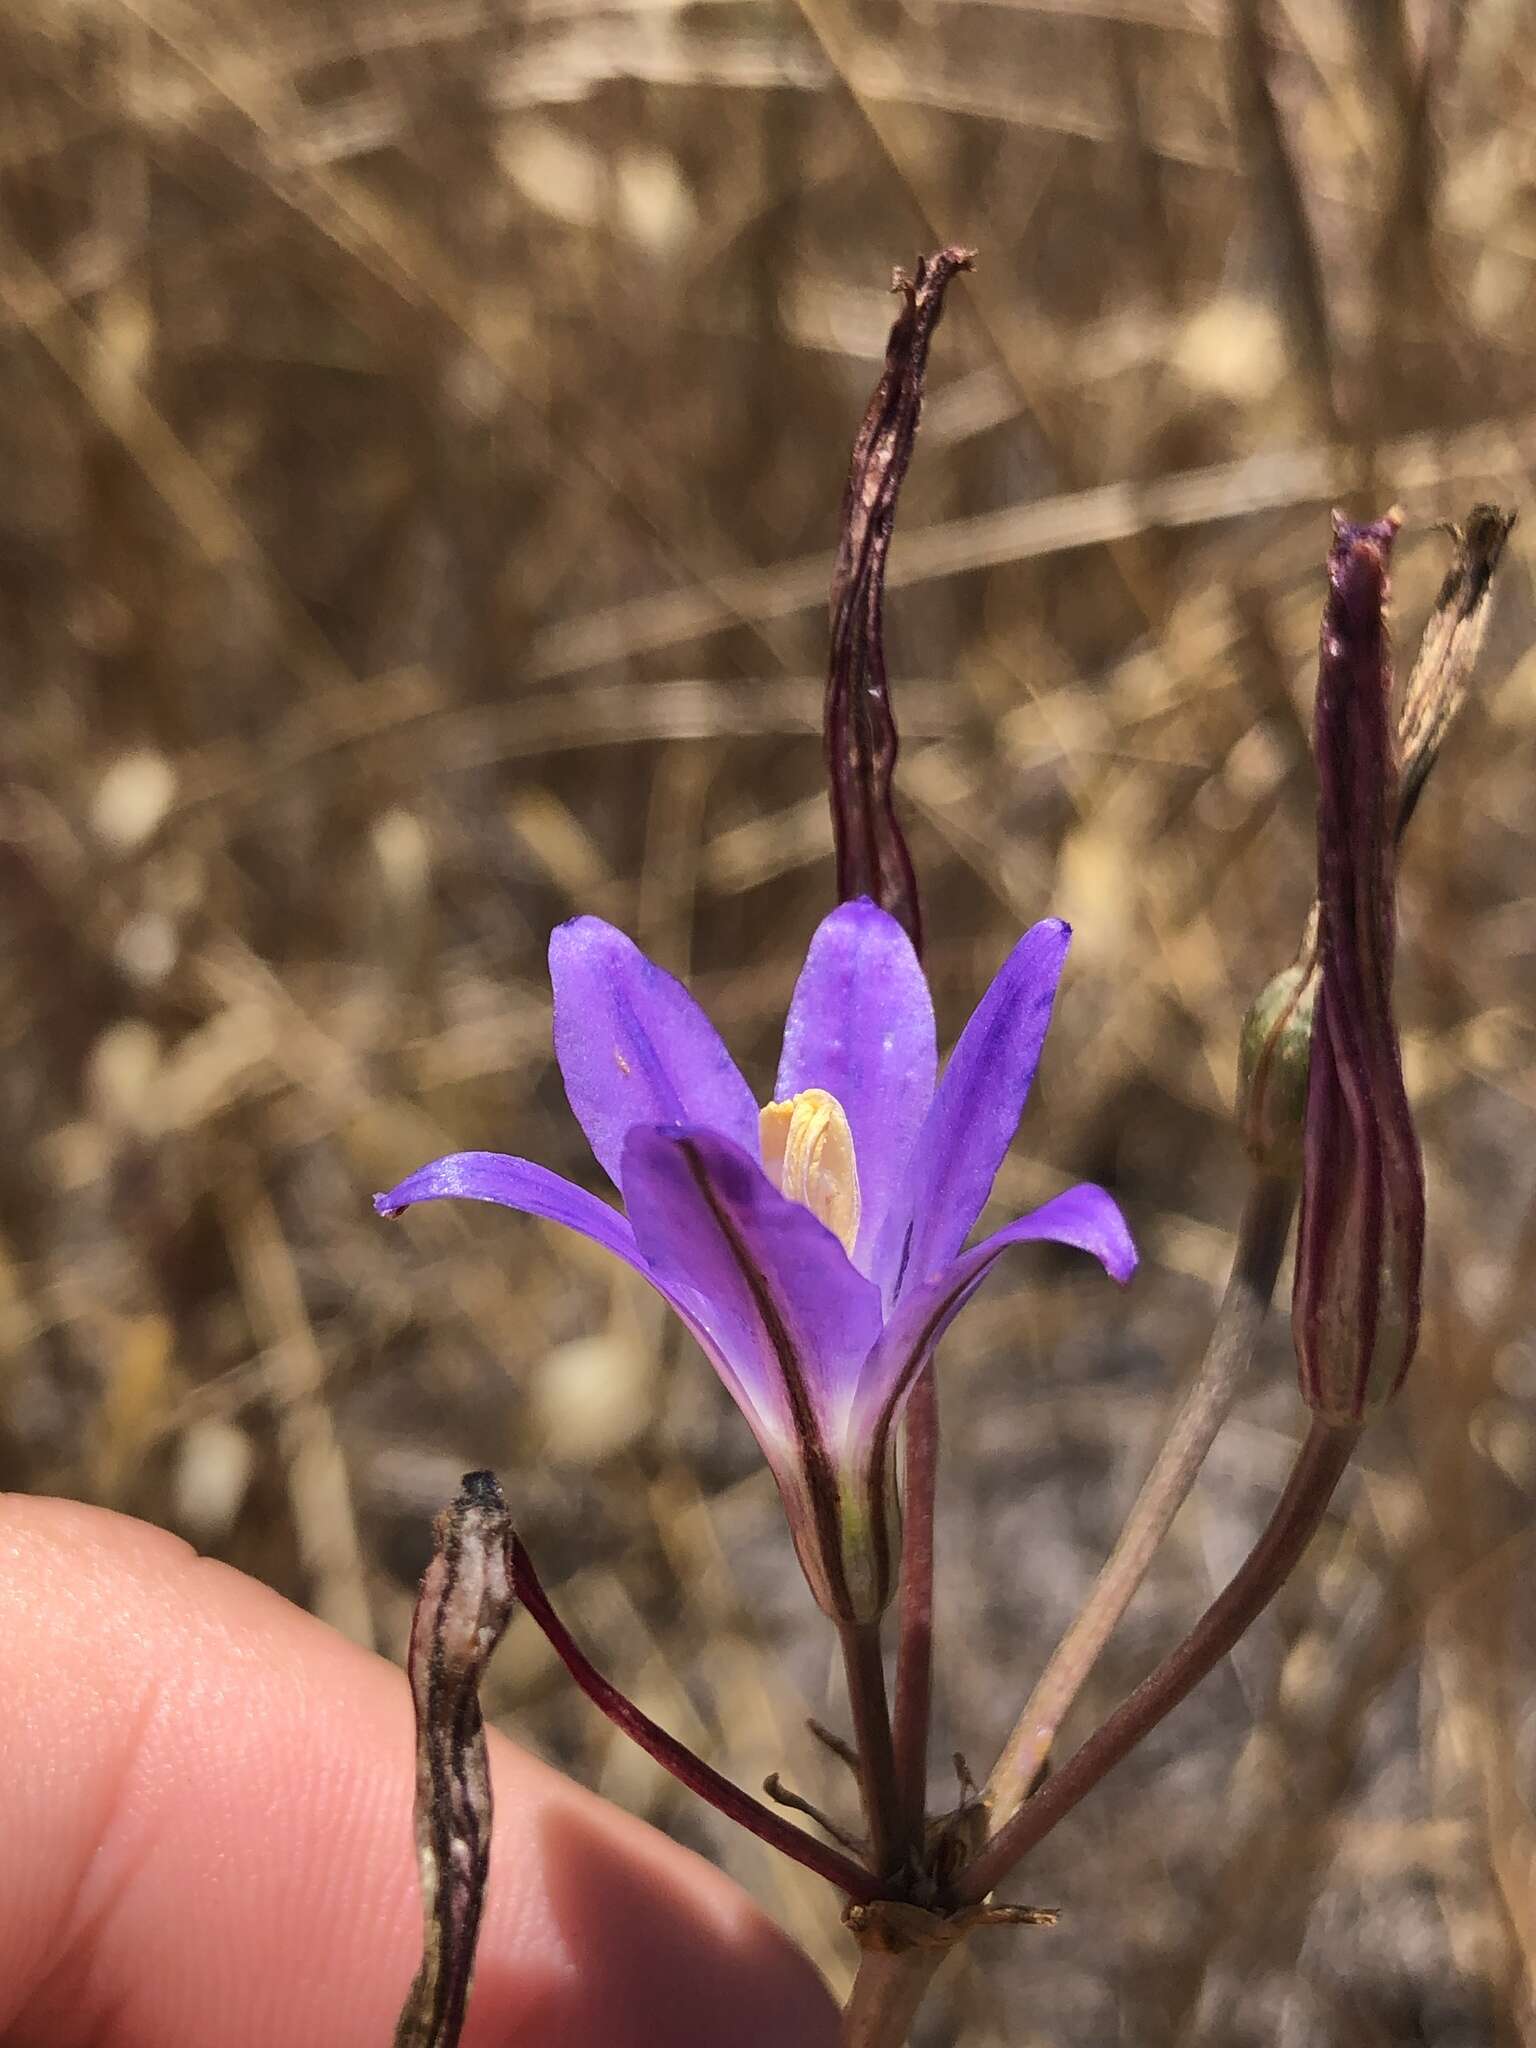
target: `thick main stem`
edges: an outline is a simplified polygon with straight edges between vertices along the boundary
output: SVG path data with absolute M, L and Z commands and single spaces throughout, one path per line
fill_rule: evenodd
M 866 1822 L 869 1834 L 871 1863 L 876 1879 L 892 1876 L 903 1860 L 893 1747 L 878 1623 L 846 1624 L 840 1630 Z
M 931 1695 L 935 1504 L 939 1439 L 939 1408 L 933 1364 L 921 1373 L 910 1397 L 904 1422 L 903 1529 L 898 1617 L 899 1625 L 893 1725 L 894 1764 L 900 1823 L 908 1848 L 915 1852 L 921 1849 L 925 1818 Z
M 1251 1187 L 1239 1223 L 1232 1270 L 1202 1363 L 1117 1540 L 1085 1604 L 1049 1660 L 1005 1746 L 983 1795 L 990 1812 L 1006 1820 L 1027 1798 L 1064 1719 L 1142 1581 L 1240 1391 L 1268 1312 L 1296 1200 L 1294 1181 L 1260 1175 Z
M 1315 1419 L 1272 1518 L 1236 1575 L 1179 1645 L 1053 1777 L 994 1833 L 954 1886 L 959 1904 L 979 1904 L 1047 1833 L 1217 1665 L 1280 1590 L 1318 1527 L 1361 1434 L 1357 1427 L 1339 1428 Z
M 513 1535 L 508 1549 L 513 1589 L 582 1691 L 616 1726 L 680 1782 L 738 1824 L 824 1878 L 851 1897 L 867 1903 L 879 1896 L 881 1888 L 859 1864 L 769 1809 L 720 1774 L 636 1707 L 590 1663 L 554 1610 L 521 1539 Z
M 892 1954 L 869 1950 L 862 1956 L 850 1999 L 842 2015 L 841 2048 L 901 2048 L 928 1988 L 943 1959 L 943 1951 L 918 1949 Z

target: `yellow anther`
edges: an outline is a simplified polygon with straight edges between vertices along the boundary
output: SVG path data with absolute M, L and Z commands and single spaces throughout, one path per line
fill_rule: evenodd
M 851 1257 L 858 1236 L 861 1202 L 854 1146 L 847 1116 L 838 1100 L 826 1090 L 812 1088 L 801 1092 L 787 1101 L 770 1103 L 760 1111 L 760 1136 L 763 1164 L 769 1179 L 790 1199 L 805 1207 L 837 1236 Z

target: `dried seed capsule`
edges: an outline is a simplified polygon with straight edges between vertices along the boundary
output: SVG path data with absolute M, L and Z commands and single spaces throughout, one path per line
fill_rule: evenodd
M 1398 521 L 1394 515 L 1359 527 L 1336 518 L 1322 631 L 1315 733 L 1318 786 L 1318 882 L 1320 985 L 1315 1004 L 1303 1139 L 1303 1178 L 1292 1323 L 1304 1399 L 1324 1420 L 1356 1424 L 1384 1406 L 1402 1382 L 1417 1343 L 1424 1222 L 1423 1169 L 1404 1082 L 1391 998 L 1395 931 L 1395 848 L 1398 790 L 1390 711 L 1391 667 L 1385 619 L 1388 560 Z

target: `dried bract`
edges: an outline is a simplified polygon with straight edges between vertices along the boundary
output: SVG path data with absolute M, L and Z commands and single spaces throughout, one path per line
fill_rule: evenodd
M 1486 504 L 1474 505 L 1463 525 L 1451 528 L 1456 551 L 1426 628 L 1405 696 L 1398 734 L 1400 777 L 1396 832 L 1401 838 L 1451 724 L 1464 703 L 1489 616 L 1493 577 L 1517 515 Z
M 423 1580 L 413 1620 L 408 1663 L 417 1730 L 415 1826 L 424 1915 L 423 1959 L 397 2023 L 394 2048 L 455 2048 L 465 2016 L 488 1872 L 492 1819 L 492 1796 L 478 1691 L 485 1668 L 513 1613 L 509 1514 L 494 1475 L 478 1471 L 465 1476 L 461 1494 L 435 1523 L 435 1555 Z

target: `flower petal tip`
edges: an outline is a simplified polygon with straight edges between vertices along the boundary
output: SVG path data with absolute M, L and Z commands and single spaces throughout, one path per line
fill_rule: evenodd
M 891 924 L 904 931 L 899 921 L 868 894 L 860 894 L 839 904 L 823 918 L 822 924 L 845 923 L 860 923 L 883 926 Z
M 616 929 L 603 920 L 590 913 L 582 913 L 563 920 L 551 929 L 551 942 L 560 935 L 573 933 L 584 927 L 600 928 L 605 931 Z
M 392 1219 L 403 1213 L 410 1204 L 395 1200 L 394 1191 L 388 1193 L 377 1193 L 372 1198 L 372 1204 L 376 1214 L 383 1219 Z
M 563 957 L 568 957 L 573 949 L 587 947 L 617 938 L 623 943 L 626 936 L 604 920 L 589 913 L 584 913 L 562 921 L 551 929 L 547 950 L 552 972 Z
M 1135 1275 L 1140 1263 L 1140 1254 L 1114 1199 L 1105 1193 L 1104 1200 L 1114 1211 L 1117 1227 L 1108 1231 L 1101 1249 L 1101 1262 L 1107 1275 L 1122 1287 L 1127 1286 Z
M 908 950 L 912 948 L 911 935 L 903 921 L 866 894 L 849 898 L 836 906 L 820 921 L 813 943 L 813 952 L 817 943 L 835 935 L 859 934 L 867 938 L 883 938 Z
M 1074 1245 L 1097 1259 L 1107 1276 L 1123 1287 L 1131 1281 L 1139 1265 L 1139 1253 L 1117 1202 L 1106 1190 L 1094 1183 L 1080 1184 L 1035 1213 L 1037 1217 L 1051 1217 L 1051 1226 L 1044 1234 L 1061 1243 Z

